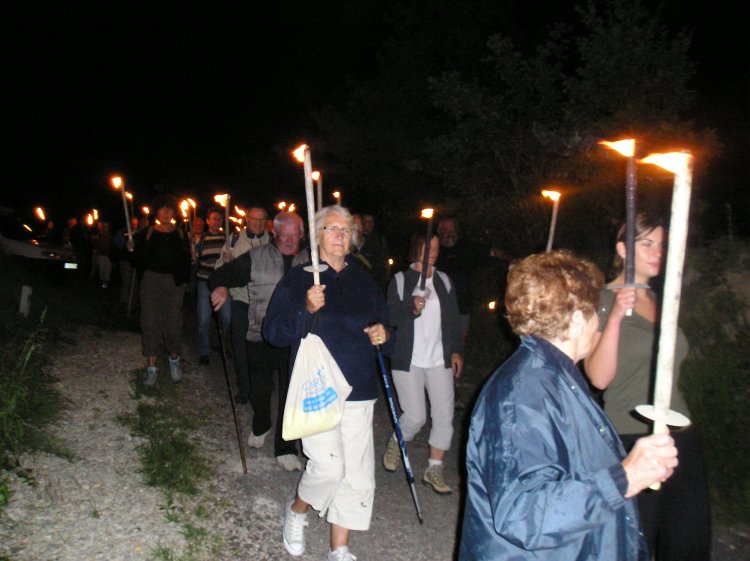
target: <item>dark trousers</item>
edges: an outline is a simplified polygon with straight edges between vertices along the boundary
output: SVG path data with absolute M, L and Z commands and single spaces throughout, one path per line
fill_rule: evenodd
M 248 304 L 244 302 L 236 300 L 232 300 L 231 305 L 231 333 L 232 347 L 234 352 L 233 357 L 238 395 L 249 398 L 251 389 L 248 371 L 248 356 L 246 350 L 246 335 L 248 327 Z
M 678 452 L 679 464 L 671 478 L 664 483 L 659 491 L 645 490 L 637 496 L 642 525 L 651 554 L 655 556 L 656 561 L 709 561 L 711 554 L 711 521 L 708 486 L 697 435 L 693 428 L 672 432 Z M 625 449 L 629 451 L 637 439 L 644 435 L 621 435 Z
M 290 348 L 280 349 L 269 345 L 264 342 L 257 342 L 247 341 L 246 345 L 250 386 L 250 402 L 254 413 L 252 425 L 252 431 L 254 435 L 260 435 L 268 431 L 272 427 L 271 410 L 271 398 L 274 386 L 274 371 L 278 371 L 278 402 L 274 442 L 274 455 L 298 454 L 297 441 L 284 441 L 282 437 L 282 428 L 283 416 L 289 383 L 289 370 L 288 365 L 290 354 Z

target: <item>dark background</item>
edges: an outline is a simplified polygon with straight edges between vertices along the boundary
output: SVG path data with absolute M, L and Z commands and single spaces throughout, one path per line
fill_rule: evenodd
M 39 204 L 59 223 L 94 206 L 109 213 L 115 223 L 121 221 L 120 201 L 107 182 L 112 173 L 122 174 L 138 205 L 145 203 L 160 189 L 197 196 L 204 204 L 214 192 L 230 191 L 243 203 L 258 202 L 267 206 L 282 199 L 304 203 L 302 172 L 289 158 L 289 151 L 308 138 L 315 125 L 310 112 L 325 104 L 345 104 L 352 81 L 374 73 L 381 40 L 389 34 L 386 15 L 392 2 L 334 0 L 325 2 L 277 2 L 272 5 L 215 3 L 203 8 L 167 3 L 104 3 L 83 7 L 13 7 L 4 9 L 5 129 L 9 149 L 2 163 L 2 203 L 27 216 Z M 743 18 L 726 4 L 704 0 L 668 1 L 663 4 L 660 18 L 670 29 L 693 28 L 692 56 L 697 64 L 695 121 L 698 126 L 715 128 L 726 149 L 714 169 L 711 190 L 700 195 L 719 215 L 729 202 L 737 229 L 747 235 L 750 208 L 748 162 L 748 47 Z M 573 2 L 528 1 L 518 6 L 529 35 L 549 22 L 571 16 Z M 337 187 L 336 178 L 326 175 L 326 194 Z

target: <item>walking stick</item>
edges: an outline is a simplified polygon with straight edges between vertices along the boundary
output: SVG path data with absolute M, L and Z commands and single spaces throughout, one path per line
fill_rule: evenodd
M 219 337 L 222 363 L 230 399 L 240 452 L 243 470 L 243 473 L 247 473 L 246 459 L 245 454 L 243 438 L 241 430 L 232 387 L 229 374 L 223 328 L 221 320 L 217 313 L 213 313 L 217 323 L 217 329 Z
M 132 310 L 135 290 L 136 276 L 136 271 L 135 267 L 131 267 L 130 279 L 129 294 L 127 308 L 127 317 L 130 318 Z
M 423 519 L 416 491 L 414 476 L 408 456 L 405 443 L 402 434 L 398 417 L 386 368 L 380 346 L 377 346 L 377 352 L 378 362 L 384 383 L 386 396 L 388 401 L 390 411 L 402 457 L 406 475 L 410 488 L 417 515 L 420 525 L 423 525 Z

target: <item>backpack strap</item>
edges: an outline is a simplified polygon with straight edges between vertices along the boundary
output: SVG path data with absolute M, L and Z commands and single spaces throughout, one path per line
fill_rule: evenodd
M 452 287 L 451 284 L 450 277 L 445 273 L 436 269 L 434 270 L 440 278 L 444 285 L 445 285 L 447 293 L 450 293 Z
M 400 300 L 403 302 L 404 282 L 404 276 L 403 272 L 399 271 L 394 276 L 396 283 L 397 292 Z

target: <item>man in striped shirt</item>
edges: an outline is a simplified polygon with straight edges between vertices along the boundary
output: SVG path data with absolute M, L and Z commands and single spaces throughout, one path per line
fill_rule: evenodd
M 215 207 L 210 207 L 206 215 L 206 229 L 198 241 L 196 249 L 196 259 L 198 263 L 196 291 L 197 295 L 196 307 L 199 363 L 203 365 L 209 365 L 210 361 L 209 330 L 212 318 L 212 307 L 210 301 L 210 290 L 207 283 L 207 279 L 213 271 L 217 260 L 226 244 L 226 235 L 221 229 L 224 217 L 222 209 Z M 223 332 L 229 335 L 231 318 L 231 306 L 225 306 L 218 313 L 219 320 L 222 324 Z

